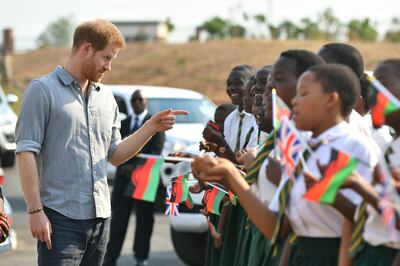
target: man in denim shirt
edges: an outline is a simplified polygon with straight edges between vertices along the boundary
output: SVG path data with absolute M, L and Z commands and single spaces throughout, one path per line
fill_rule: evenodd
M 117 105 L 110 89 L 99 83 L 105 72 L 111 70 L 111 63 L 117 56 L 120 49 L 125 47 L 123 36 L 113 24 L 104 20 L 97 20 L 84 23 L 77 27 L 74 34 L 72 51 L 63 67 L 58 66 L 54 71 L 32 82 L 25 92 L 22 106 L 16 129 L 17 147 L 16 151 L 22 186 L 29 216 L 30 229 L 33 236 L 38 239 L 38 265 L 102 265 L 108 236 L 110 209 L 110 198 L 106 175 L 107 161 L 116 166 L 131 158 L 155 133 L 171 129 L 175 121 L 175 115 L 187 114 L 187 111 L 167 110 L 157 113 L 133 134 L 121 141 L 119 130 L 120 124 Z

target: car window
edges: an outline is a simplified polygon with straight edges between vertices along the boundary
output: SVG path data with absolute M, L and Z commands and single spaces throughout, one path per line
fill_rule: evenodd
M 213 103 L 206 99 L 193 99 L 171 98 L 150 98 L 148 104 L 148 109 L 151 114 L 154 114 L 159 111 L 169 108 L 186 110 L 190 112 L 190 115 L 186 116 L 177 116 L 176 123 L 205 123 L 209 120 L 212 120 L 215 111 L 215 107 Z

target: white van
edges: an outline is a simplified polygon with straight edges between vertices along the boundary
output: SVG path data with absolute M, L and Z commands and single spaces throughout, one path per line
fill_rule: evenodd
M 205 96 L 192 90 L 167 87 L 136 85 L 107 85 L 112 90 L 121 114 L 121 119 L 133 113 L 130 101 L 131 96 L 133 92 L 140 89 L 143 95 L 148 98 L 148 109 L 150 114 L 154 114 L 159 111 L 169 108 L 187 110 L 191 114 L 187 116 L 178 116 L 174 128 L 166 132 L 166 139 L 162 153 L 166 155 L 173 152 L 178 152 L 182 151 L 194 154 L 198 154 L 198 147 L 199 142 L 202 138 L 202 132 L 208 120 L 213 120 L 216 105 Z M 170 217 L 171 231 L 171 235 L 174 247 L 176 252 L 182 261 L 189 265 L 203 265 L 205 254 L 206 233 L 208 229 L 206 218 L 198 210 L 203 207 L 201 202 L 203 194 L 191 194 L 194 204 L 194 208 L 190 210 L 184 204 L 180 204 L 179 209 L 180 215 Z M 162 171 L 161 175 L 161 179 L 164 186 L 168 185 L 170 178 L 166 171 Z M 109 164 L 108 178 L 112 180 L 116 169 Z
M 15 131 L 17 116 L 11 108 L 10 105 L 15 103 L 18 101 L 18 97 L 13 94 L 5 94 L 2 88 L 0 86 L 0 159 L 2 167 L 12 167 L 15 162 L 15 151 L 16 147 L 15 138 Z

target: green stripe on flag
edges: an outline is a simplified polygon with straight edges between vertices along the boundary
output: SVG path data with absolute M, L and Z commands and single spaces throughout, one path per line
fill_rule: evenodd
M 160 176 L 160 170 L 163 163 L 163 160 L 159 159 L 157 159 L 150 172 L 148 184 L 143 196 L 143 200 L 147 201 L 154 202 L 156 195 L 158 187 Z

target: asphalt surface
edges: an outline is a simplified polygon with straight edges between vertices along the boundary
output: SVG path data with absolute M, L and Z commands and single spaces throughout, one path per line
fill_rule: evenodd
M 5 253 L 0 253 L 0 265 L 9 266 L 36 265 L 36 241 L 31 235 L 29 230 L 28 219 L 24 202 L 17 169 L 15 168 L 5 168 L 4 193 L 11 204 L 14 212 L 13 219 L 13 225 L 17 234 L 18 244 L 16 249 Z M 151 242 L 151 251 L 149 261 L 149 265 L 164 266 L 168 265 L 181 266 L 186 265 L 181 262 L 174 251 L 170 235 L 169 221 L 167 217 L 162 214 L 157 214 L 155 218 L 155 224 Z M 127 234 L 120 257 L 116 265 L 123 266 L 134 265 L 134 261 L 132 253 L 133 239 L 135 224 L 135 216 L 132 214 Z

